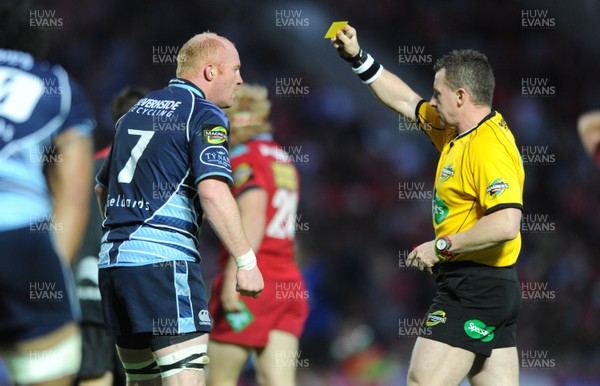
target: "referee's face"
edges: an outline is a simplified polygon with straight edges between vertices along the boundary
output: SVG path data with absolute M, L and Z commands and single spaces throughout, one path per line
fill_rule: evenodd
M 433 89 L 433 94 L 430 103 L 439 113 L 443 123 L 451 126 L 455 124 L 456 106 L 455 99 L 456 93 L 451 90 L 446 81 L 446 70 L 442 67 L 435 75 Z
M 218 71 L 218 75 L 215 79 L 217 83 L 215 99 L 214 103 L 221 108 L 226 108 L 232 106 L 233 104 L 235 92 L 239 86 L 243 83 L 240 72 L 241 65 L 238 53 L 235 47 L 230 43 L 228 41 L 222 53 L 221 62 Z

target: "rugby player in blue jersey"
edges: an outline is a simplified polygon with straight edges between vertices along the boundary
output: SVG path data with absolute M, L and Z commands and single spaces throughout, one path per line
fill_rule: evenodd
M 81 337 L 75 320 L 79 313 L 72 289 L 73 285 L 68 266 L 78 251 L 87 219 L 92 173 L 92 132 L 96 124 L 82 91 L 61 67 L 39 60 L 43 53 L 41 30 L 29 27 L 31 3 L 1 0 L 0 5 L 0 328 L 0 351 L 14 383 L 21 385 L 71 385 L 81 363 Z
M 208 31 L 193 37 L 183 45 L 178 55 L 177 78 L 171 80 L 166 88 L 149 93 L 135 104 L 117 123 L 112 149 L 97 177 L 96 193 L 105 219 L 103 223 L 105 231 L 99 256 L 99 277 L 107 334 L 115 336 L 119 355 L 124 366 L 129 384 L 150 385 L 163 384 L 204 385 L 204 367 L 209 361 L 205 351 L 212 320 L 208 311 L 206 291 L 201 272 L 197 238 L 202 216 L 206 218 L 237 264 L 237 289 L 243 295 L 257 297 L 263 289 L 263 278 L 256 265 L 256 258 L 242 227 L 236 203 L 230 191 L 233 182 L 228 152 L 229 122 L 222 109 L 231 106 L 238 86 L 242 84 L 239 55 L 232 42 Z

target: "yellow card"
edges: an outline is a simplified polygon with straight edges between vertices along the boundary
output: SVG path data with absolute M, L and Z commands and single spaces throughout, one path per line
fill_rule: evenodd
M 333 22 L 324 37 L 324 38 L 329 39 L 335 37 L 338 31 L 343 29 L 348 23 L 348 21 L 336 21 L 338 22 Z

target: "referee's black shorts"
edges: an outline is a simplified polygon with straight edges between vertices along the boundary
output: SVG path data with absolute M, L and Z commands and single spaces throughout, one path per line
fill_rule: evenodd
M 437 279 L 438 289 L 426 317 L 427 333 L 420 336 L 486 356 L 490 356 L 493 348 L 516 347 L 516 321 L 521 302 L 521 290 L 515 266 L 503 267 L 492 267 L 468 261 L 457 262 L 443 263 L 439 265 Z

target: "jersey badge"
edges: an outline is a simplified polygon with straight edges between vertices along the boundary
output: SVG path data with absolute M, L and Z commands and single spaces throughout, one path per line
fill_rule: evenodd
M 220 144 L 227 142 L 227 129 L 222 126 L 214 126 L 216 127 L 207 128 L 203 129 L 203 142 L 209 144 L 215 145 Z
M 496 178 L 490 183 L 486 189 L 486 192 L 489 193 L 491 198 L 493 199 L 501 195 L 505 190 L 509 188 L 509 185 L 501 178 Z
M 234 185 L 235 188 L 238 188 L 244 185 L 253 175 L 253 170 L 251 166 L 247 163 L 243 163 L 235 167 L 233 171 Z
M 445 166 L 441 169 L 440 182 L 444 182 L 455 175 L 454 166 L 454 164 L 450 164 Z

